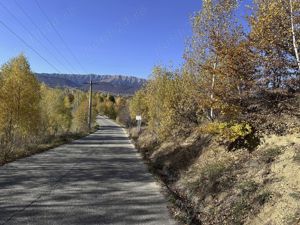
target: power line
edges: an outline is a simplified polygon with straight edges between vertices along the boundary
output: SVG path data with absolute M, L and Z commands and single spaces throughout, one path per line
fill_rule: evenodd
M 14 18 L 14 20 L 16 20 L 19 25 L 27 32 L 28 32 L 32 39 L 33 39 L 38 42 L 42 47 L 43 45 L 43 48 L 51 54 L 51 56 L 55 58 L 57 62 L 61 64 L 62 65 L 63 65 L 52 53 L 41 41 L 37 38 L 36 37 L 24 24 L 25 23 L 23 23 L 6 7 L 1 1 L 0 4 L 2 7 L 2 8 L 6 10 L 10 16 Z
M 0 19 L 0 24 L 4 27 L 18 39 L 26 46 L 30 49 L 35 53 L 51 67 L 59 73 L 61 73 L 57 67 L 56 67 L 51 63 L 44 57 L 34 48 L 29 44 L 20 36 L 10 28 L 2 21 Z
M 39 32 L 42 37 L 49 43 L 56 52 L 68 65 L 73 71 L 76 70 L 69 61 L 61 52 L 45 34 L 38 26 L 34 21 L 24 9 L 19 3 L 15 0 L 15 3 L 19 8 L 22 12 L 27 18 L 34 26 Z M 73 73 L 72 71 L 70 72 Z M 62 62 L 61 64 L 63 64 Z
M 43 14 L 45 16 L 52 28 L 55 32 L 61 41 L 65 46 L 66 48 L 70 53 L 81 68 L 85 73 L 85 69 L 84 68 L 76 56 L 73 52 L 69 47 L 65 40 L 64 40 L 62 36 L 56 28 L 54 24 L 52 23 L 50 19 L 45 12 L 41 7 L 38 1 L 39 0 L 35 0 L 36 3 L 38 7 Z

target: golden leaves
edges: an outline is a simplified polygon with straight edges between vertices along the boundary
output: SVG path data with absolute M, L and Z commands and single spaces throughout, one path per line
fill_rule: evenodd
M 1 103 L 0 106 L 0 125 L 1 123 L 0 131 L 7 130 L 18 133 L 23 136 L 29 135 L 37 132 L 37 130 L 40 120 L 39 108 L 40 94 L 40 87 L 30 68 L 28 61 L 23 55 L 17 56 L 19 57 L 14 58 L 2 67 L 1 72 L 2 81 L 0 88 Z

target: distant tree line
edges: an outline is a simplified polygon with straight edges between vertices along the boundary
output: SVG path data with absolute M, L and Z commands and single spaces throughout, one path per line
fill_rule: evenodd
M 251 126 L 241 118 L 243 104 L 250 98 L 254 96 L 263 99 L 265 93 L 294 93 L 299 91 L 300 85 L 299 67 L 300 17 L 300 2 L 292 0 L 254 0 L 250 10 L 252 14 L 247 17 L 249 28 L 244 29 L 235 15 L 239 6 L 239 1 L 233 0 L 208 0 L 203 2 L 202 9 L 196 13 L 193 19 L 193 34 L 187 46 L 184 56 L 185 62 L 182 68 L 176 71 L 170 70 L 162 66 L 155 67 L 151 78 L 146 87 L 136 93 L 130 104 L 130 112 L 132 119 L 137 115 L 141 115 L 152 131 L 162 140 L 166 138 L 180 134 L 187 134 L 196 128 L 203 132 L 220 134 L 232 141 L 253 131 Z
M 30 68 L 29 63 L 24 54 L 12 59 L 1 67 L 0 74 L 0 163 L 16 158 L 19 155 L 24 155 L 28 147 L 50 142 L 55 137 L 63 136 L 67 134 L 86 134 L 89 132 L 88 123 L 88 93 L 79 90 L 51 88 L 38 82 Z M 103 114 L 122 123 L 127 123 L 129 116 L 127 104 L 127 100 L 123 98 L 101 93 L 93 93 L 92 121 L 95 126 L 95 119 L 98 114 Z

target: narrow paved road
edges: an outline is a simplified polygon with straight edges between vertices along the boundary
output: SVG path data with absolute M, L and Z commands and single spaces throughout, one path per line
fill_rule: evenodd
M 111 121 L 100 117 L 98 121 L 101 125 L 101 129 L 95 133 L 87 137 L 59 147 L 41 154 L 35 155 L 0 167 L 0 224 L 19 224 L 65 225 L 72 224 L 76 225 L 103 224 L 143 224 L 164 225 L 175 224 L 169 216 L 166 206 L 166 201 L 160 192 L 159 187 L 148 172 L 137 152 L 131 144 L 122 128 Z

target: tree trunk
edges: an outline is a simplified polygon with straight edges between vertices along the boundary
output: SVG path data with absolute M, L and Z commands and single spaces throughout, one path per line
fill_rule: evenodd
M 211 89 L 211 93 L 210 97 L 212 103 L 214 99 L 214 95 L 215 79 L 215 74 L 213 74 L 212 79 Z M 214 120 L 214 112 L 213 107 L 211 107 L 210 112 L 210 119 L 213 120 Z M 213 68 L 214 72 L 215 72 L 217 64 L 217 62 L 215 62 Z
M 298 45 L 296 39 L 295 29 L 294 27 L 293 10 L 293 4 L 292 0 L 288 1 L 290 2 L 290 12 L 291 22 L 291 26 L 293 41 L 293 45 L 296 58 L 299 71 L 300 71 L 300 62 L 298 50 Z

